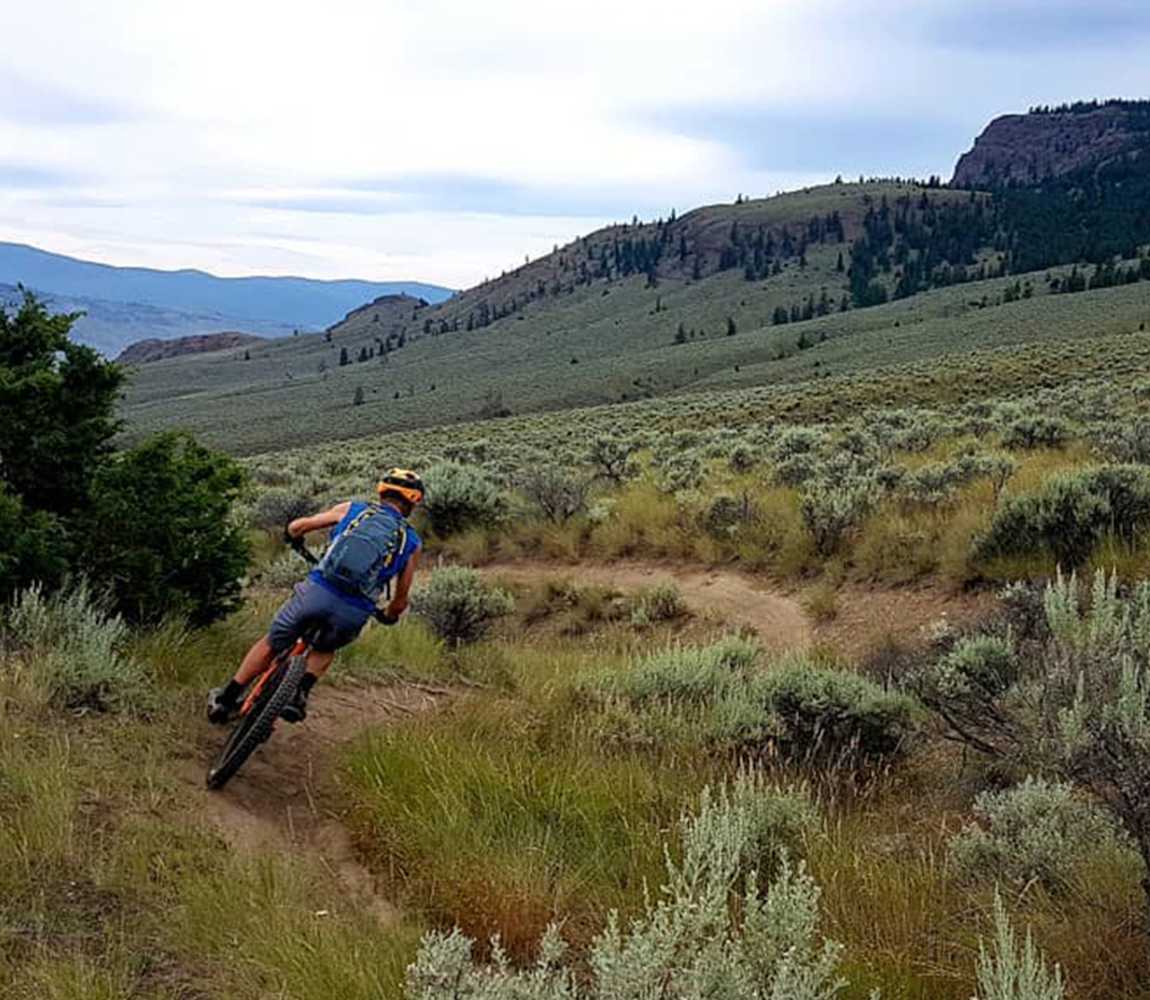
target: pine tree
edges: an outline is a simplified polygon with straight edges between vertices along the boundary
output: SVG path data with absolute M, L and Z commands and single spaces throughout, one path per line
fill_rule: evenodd
M 363 387 L 361 386 L 356 388 L 353 399 L 353 405 L 357 406 L 362 405 L 365 401 L 365 397 Z
M 349 362 L 348 352 L 346 347 L 341 347 L 339 362 L 340 366 L 346 366 Z
M 726 328 L 726 332 L 727 336 L 734 336 L 737 332 L 737 326 L 735 320 L 730 315 L 727 319 Z

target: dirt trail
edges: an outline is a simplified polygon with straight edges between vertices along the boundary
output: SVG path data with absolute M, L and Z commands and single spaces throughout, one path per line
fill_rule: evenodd
M 430 685 L 399 684 L 386 686 L 322 685 L 311 703 L 308 721 L 300 726 L 282 725 L 222 792 L 208 792 L 203 785 L 206 766 L 223 737 L 222 731 L 205 729 L 177 774 L 189 785 L 189 811 L 212 822 L 234 850 L 256 853 L 272 848 L 314 858 L 328 870 L 334 890 L 332 906 L 351 897 L 387 926 L 398 920 L 398 910 L 377 892 L 374 877 L 359 861 L 337 809 L 332 780 L 332 752 L 371 725 L 395 721 L 436 708 L 451 692 Z M 842 611 L 833 622 L 813 626 L 795 594 L 783 594 L 741 572 L 630 561 L 613 564 L 561 565 L 537 560 L 486 566 L 484 575 L 516 584 L 563 578 L 627 591 L 648 588 L 664 582 L 674 582 L 692 611 L 753 629 L 766 647 L 779 651 L 805 649 L 815 642 L 825 642 L 849 654 L 861 654 L 889 635 L 912 640 L 927 623 L 949 615 L 952 622 L 976 613 L 985 601 L 955 597 L 930 588 L 896 591 L 846 587 L 838 595 Z
M 894 640 L 911 647 L 922 644 L 930 629 L 942 623 L 957 627 L 976 620 L 994 608 L 993 594 L 957 594 L 931 584 L 890 588 L 845 583 L 838 591 L 834 616 L 815 624 L 802 607 L 800 589 L 784 592 L 739 571 L 624 560 L 614 564 L 563 565 L 533 559 L 485 566 L 482 571 L 491 579 L 523 584 L 548 579 L 564 579 L 626 590 L 648 588 L 663 582 L 674 582 L 693 612 L 714 613 L 730 624 L 752 628 L 767 648 L 776 651 L 801 651 L 817 643 L 855 660 Z
M 369 725 L 391 722 L 436 708 L 447 692 L 431 686 L 403 684 L 386 686 L 326 686 L 317 688 L 306 723 L 299 725 L 280 724 L 271 740 L 262 746 L 224 790 L 210 793 L 203 784 L 207 763 L 223 738 L 223 730 L 205 730 L 193 757 L 181 763 L 178 774 L 189 785 L 189 809 L 199 817 L 208 819 L 234 850 L 255 854 L 274 849 L 309 856 L 324 866 L 338 891 L 332 900 L 352 898 L 386 926 L 398 921 L 398 909 L 377 892 L 374 877 L 357 859 L 351 840 L 333 805 L 331 754 L 343 743 L 353 739 Z
M 675 583 L 690 608 L 697 613 L 715 612 L 728 622 L 755 629 L 764 645 L 777 650 L 802 649 L 810 645 L 814 637 L 814 631 L 805 613 L 794 598 L 770 589 L 749 576 L 734 571 L 705 569 L 629 561 L 612 564 L 586 564 L 567 566 L 530 561 L 489 566 L 485 571 L 491 578 L 502 578 L 511 583 L 527 583 L 549 578 L 571 580 L 626 590 L 648 588 L 666 582 Z

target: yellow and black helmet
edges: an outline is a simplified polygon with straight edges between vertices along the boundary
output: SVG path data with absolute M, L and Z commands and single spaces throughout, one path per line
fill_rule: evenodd
M 381 497 L 389 494 L 393 494 L 403 498 L 414 506 L 422 502 L 425 492 L 424 484 L 419 476 L 412 471 L 399 468 L 392 468 L 386 472 L 376 488 Z

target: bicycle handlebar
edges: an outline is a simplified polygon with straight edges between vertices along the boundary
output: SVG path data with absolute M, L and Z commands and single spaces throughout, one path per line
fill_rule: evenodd
M 294 537 L 290 534 L 285 526 L 283 534 L 284 541 L 302 558 L 311 565 L 317 565 L 319 560 L 307 547 L 303 539 Z

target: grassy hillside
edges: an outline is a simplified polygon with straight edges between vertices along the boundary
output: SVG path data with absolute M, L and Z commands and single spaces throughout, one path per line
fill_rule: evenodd
M 220 445 L 245 453 L 510 413 L 519 414 L 745 386 L 794 384 L 984 348 L 1065 340 L 1089 341 L 1106 334 L 1134 331 L 1150 319 L 1150 283 L 1069 295 L 1044 295 L 1046 272 L 1023 278 L 1036 291 L 1033 298 L 1003 303 L 1004 294 L 1018 279 L 1002 278 L 929 292 L 885 305 L 776 327 L 769 318 L 774 305 L 795 300 L 836 281 L 836 250 L 810 252 L 805 270 L 795 266 L 760 284 L 726 272 L 701 281 L 663 282 L 654 290 L 639 276 L 553 304 L 529 307 L 489 329 L 423 338 L 397 351 L 340 367 L 338 358 L 345 347 L 353 360 L 366 344 L 303 336 L 254 348 L 245 363 L 241 352 L 159 362 L 136 374 L 125 409 L 133 434 L 182 425 Z M 727 336 L 727 317 L 733 319 L 737 333 Z M 680 326 L 686 330 L 686 343 L 675 343 Z M 365 402 L 354 405 L 359 388 Z
M 125 410 L 132 434 L 181 425 L 228 449 L 247 452 L 497 416 L 615 403 L 725 387 L 793 383 L 989 346 L 1098 335 L 1135 329 L 1150 316 L 1150 258 L 1142 256 L 1116 266 L 1065 265 L 1027 274 L 1011 274 L 993 203 L 978 193 L 896 182 L 830 185 L 767 199 L 701 208 L 680 217 L 608 227 L 434 306 L 397 296 L 362 305 L 321 335 L 298 336 L 251 352 L 159 363 L 136 375 Z

